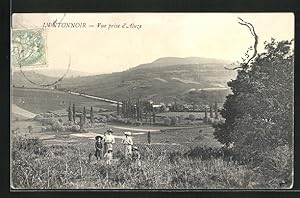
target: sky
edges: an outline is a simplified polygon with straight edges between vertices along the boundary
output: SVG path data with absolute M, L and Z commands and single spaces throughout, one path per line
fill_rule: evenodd
M 259 38 L 258 51 L 262 53 L 264 41 L 270 41 L 272 37 L 278 40 L 289 40 L 294 38 L 294 17 L 293 13 L 71 13 L 57 13 L 45 14 L 39 13 L 35 14 L 29 13 L 24 14 L 20 13 L 12 15 L 12 28 L 17 29 L 36 28 L 43 27 L 43 24 L 55 21 L 55 20 L 68 23 L 74 22 L 85 23 L 95 27 L 79 28 L 45 28 L 46 35 L 47 55 L 47 69 L 66 69 L 70 56 L 71 60 L 71 69 L 88 73 L 95 74 L 109 73 L 123 71 L 141 64 L 152 62 L 161 57 L 199 57 L 214 58 L 235 61 L 241 61 L 241 58 L 247 50 L 249 46 L 253 44 L 253 39 L 247 27 L 239 25 L 237 17 L 241 18 L 245 21 L 252 23 Z M 121 28 L 124 23 L 130 24 L 141 25 L 140 29 L 134 28 Z M 108 29 L 109 24 L 114 25 L 121 24 L 120 28 L 112 28 Z M 97 28 L 98 23 L 108 25 L 104 28 Z

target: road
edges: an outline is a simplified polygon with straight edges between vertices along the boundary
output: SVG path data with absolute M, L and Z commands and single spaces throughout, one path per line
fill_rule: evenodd
M 149 132 L 147 131 L 153 132 L 157 132 L 161 130 L 156 129 L 145 129 L 134 127 L 136 128 L 128 127 L 123 127 L 111 125 L 105 125 L 112 128 L 122 129 L 125 130 L 134 131 Z

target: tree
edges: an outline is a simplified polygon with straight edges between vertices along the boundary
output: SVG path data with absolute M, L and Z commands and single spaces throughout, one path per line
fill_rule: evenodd
M 140 121 L 140 112 L 139 101 L 137 101 L 136 104 L 136 110 L 137 120 Z
M 87 123 L 86 122 L 86 108 L 84 106 L 83 111 L 82 115 L 83 113 L 83 124 Z
M 117 106 L 117 115 L 120 115 L 120 105 L 118 101 Z
M 170 116 L 171 122 L 170 124 L 173 126 L 176 126 L 178 122 L 178 118 L 176 116 L 172 116 L 171 118 Z
M 121 113 L 123 116 L 124 118 L 125 112 L 125 100 L 122 100 Z
M 205 107 L 205 115 L 203 121 L 204 119 L 204 123 L 207 123 L 208 119 L 208 116 L 207 107 Z
M 92 108 L 91 106 L 90 113 L 90 120 L 92 125 L 95 123 L 94 118 L 93 106 Z
M 276 148 L 282 146 L 287 145 L 292 149 L 293 125 L 293 117 L 294 83 L 293 79 L 294 75 L 294 53 L 292 50 L 292 41 L 282 41 L 278 42 L 271 38 L 271 42 L 265 44 L 265 51 L 257 56 L 253 62 L 248 65 L 242 64 L 239 71 L 236 79 L 228 83 L 228 86 L 231 87 L 232 94 L 228 96 L 221 113 L 222 117 L 226 119 L 225 123 L 216 125 L 214 135 L 220 142 L 228 146 L 229 144 L 234 142 L 234 150 L 242 154 L 246 157 L 257 157 L 261 154 L 270 152 Z
M 218 119 L 219 118 L 218 109 L 218 105 L 216 101 L 214 108 L 215 114 L 215 118 Z
M 84 120 L 83 122 L 84 118 L 83 112 L 80 116 L 80 123 L 79 121 L 80 125 L 79 123 L 80 127 L 81 132 L 84 128 Z
M 73 121 L 75 124 L 76 120 L 76 113 L 75 104 L 73 104 Z
M 150 131 L 148 131 L 147 136 L 148 143 L 150 146 L 151 142 L 151 135 Z
M 171 124 L 171 119 L 168 117 L 167 116 L 164 120 L 164 124 L 167 126 L 170 126 Z
M 29 124 L 28 129 L 29 133 L 31 133 L 33 129 L 34 128 L 30 125 Z
M 139 107 L 140 111 L 139 113 L 140 117 L 140 121 L 143 121 L 143 116 L 144 112 L 143 108 L 143 104 L 141 101 L 139 104 L 140 109 Z
M 196 118 L 194 114 L 189 114 L 189 120 L 194 121 Z
M 214 105 L 210 104 L 210 118 L 213 118 L 213 106 Z
M 69 105 L 68 112 L 68 118 L 70 122 L 73 122 L 73 115 L 71 107 L 71 105 Z

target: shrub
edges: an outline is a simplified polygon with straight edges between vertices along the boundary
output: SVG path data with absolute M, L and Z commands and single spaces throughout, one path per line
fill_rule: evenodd
M 278 188 L 278 184 L 282 182 L 282 183 L 291 185 L 292 183 L 292 172 L 293 174 L 292 165 L 292 160 L 293 156 L 291 151 L 288 145 L 283 145 L 285 146 L 280 146 L 273 150 L 260 156 L 261 160 L 258 160 L 262 162 L 263 163 L 259 164 L 253 164 L 253 167 L 258 167 L 257 169 L 261 174 L 265 176 L 266 179 L 272 181 L 273 186 Z M 257 163 L 257 161 L 252 162 Z
M 169 152 L 168 155 L 167 155 L 170 162 L 173 163 L 179 162 L 181 158 L 182 159 L 183 158 L 183 154 L 181 152 L 177 151 L 172 151 L 174 152 Z
M 178 119 L 178 123 L 181 124 L 183 123 L 184 119 L 184 115 L 180 115 Z
M 136 121 L 135 120 L 134 125 L 138 126 L 142 126 L 142 121 Z
M 47 125 L 46 127 L 46 131 L 51 131 L 52 130 L 52 126 L 51 125 Z
M 189 116 L 189 120 L 194 121 L 196 118 L 194 114 L 190 114 Z
M 167 116 L 164 120 L 164 125 L 169 126 L 171 125 L 171 119 L 168 117 Z
M 107 118 L 105 116 L 99 115 L 96 117 L 95 118 L 96 123 L 97 122 L 106 123 L 107 122 Z
M 42 132 L 45 132 L 47 129 L 48 128 L 44 126 L 42 127 L 41 128 Z
M 29 133 L 31 133 L 33 129 L 34 128 L 30 125 L 29 124 L 28 129 Z
M 175 126 L 177 125 L 178 119 L 176 116 L 174 116 L 170 118 L 171 120 L 171 121 L 170 125 Z
M 214 120 L 214 119 L 210 117 L 208 118 L 207 119 L 207 123 L 209 124 L 213 124 Z
M 42 117 L 47 118 L 53 117 L 53 114 L 51 113 L 42 113 L 42 115 L 41 113 Z
M 43 116 L 39 114 L 35 116 L 34 119 L 36 121 L 41 121 L 43 118 Z
M 106 118 L 108 122 L 110 122 L 114 120 L 114 117 L 110 115 L 106 115 Z
M 57 121 L 55 121 L 52 125 L 52 129 L 55 130 L 62 131 L 63 126 L 61 122 Z
M 44 120 L 46 124 L 48 124 L 52 125 L 56 122 L 58 122 L 58 120 L 56 118 L 52 117 L 48 118 L 47 118 Z
M 73 132 L 79 132 L 80 130 L 80 126 L 78 125 L 73 125 L 71 129 Z

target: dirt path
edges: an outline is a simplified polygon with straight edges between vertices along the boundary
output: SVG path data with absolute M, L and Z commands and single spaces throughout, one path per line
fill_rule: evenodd
M 103 135 L 98 133 L 90 132 L 86 133 L 76 133 L 70 134 L 70 136 L 81 137 L 89 138 L 90 139 L 94 139 L 96 135 L 97 136 L 102 136 L 103 138 Z M 123 136 L 119 136 L 115 135 L 113 136 L 117 139 L 122 139 L 125 137 Z
M 15 114 L 19 115 L 26 118 L 33 118 L 37 115 L 33 113 L 22 108 L 17 106 L 18 105 L 12 104 L 11 112 Z
M 128 127 L 123 127 L 111 125 L 105 125 L 112 128 L 114 128 L 126 130 L 134 131 L 149 132 L 147 131 L 153 132 L 157 132 L 161 130 L 155 129 L 146 129 L 138 128 L 134 127 L 136 128 Z
M 185 126 L 179 127 L 181 126 L 177 127 L 159 127 L 159 129 L 151 128 L 153 129 L 149 128 L 145 128 L 133 127 L 125 127 L 113 125 L 106 125 L 107 127 L 120 129 L 125 130 L 133 131 L 146 132 L 150 131 L 151 132 L 160 132 L 161 130 L 176 129 L 184 129 L 199 128 L 203 128 L 200 126 Z M 145 133 L 140 133 L 143 134 Z

